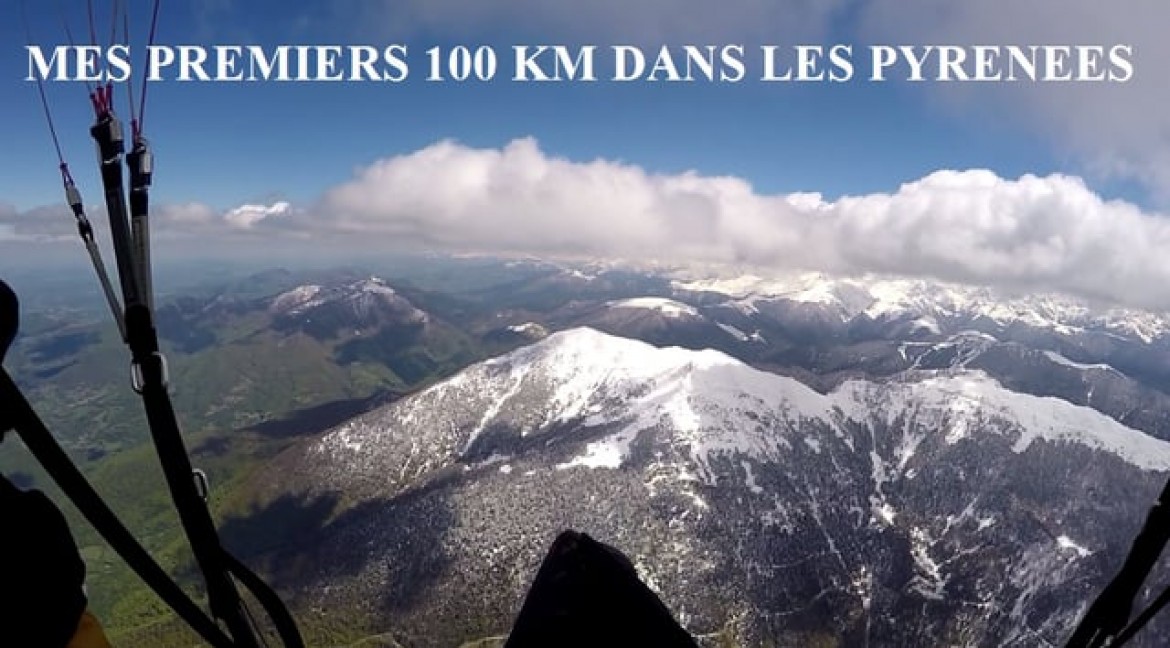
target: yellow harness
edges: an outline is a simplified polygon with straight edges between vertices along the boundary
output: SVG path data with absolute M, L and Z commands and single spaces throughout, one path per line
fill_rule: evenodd
M 77 629 L 73 637 L 65 648 L 112 648 L 104 633 L 101 625 L 97 618 L 87 609 L 81 616 Z

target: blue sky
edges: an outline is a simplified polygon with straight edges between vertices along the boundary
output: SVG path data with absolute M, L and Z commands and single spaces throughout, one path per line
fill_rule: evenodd
M 638 83 L 539 85 L 507 82 L 434 84 L 424 81 L 425 49 L 436 44 L 492 42 L 504 56 L 512 43 L 540 42 L 541 28 L 500 28 L 471 36 L 437 33 L 434 27 L 369 31 L 322 7 L 292 16 L 283 2 L 189 3 L 164 1 L 158 40 L 162 44 L 409 43 L 412 74 L 407 84 L 156 83 L 150 88 L 149 127 L 159 155 L 158 195 L 176 201 L 200 200 L 222 207 L 279 196 L 304 200 L 351 175 L 353 167 L 450 137 L 474 146 L 498 147 L 517 137 L 534 135 L 548 152 L 577 159 L 616 158 L 668 173 L 687 169 L 746 177 L 761 191 L 820 191 L 830 195 L 887 191 L 939 168 L 990 168 L 1006 176 L 1082 169 L 1027 129 L 1006 119 L 956 115 L 930 104 L 926 89 L 898 83 L 794 84 L 677 85 Z M 0 106 L 5 123 L 20 125 L 0 168 L 4 200 L 24 209 L 57 200 L 55 164 L 33 85 L 22 81 L 27 63 L 18 21 L 3 21 L 4 58 L 0 73 L 10 99 Z M 91 164 L 88 105 L 79 84 L 51 83 L 48 88 L 68 157 L 82 177 Z M 65 42 L 61 20 L 51 1 L 30 6 L 35 43 L 50 45 Z M 85 2 L 61 0 L 70 12 L 72 30 L 81 38 L 87 32 Z M 844 27 L 800 41 L 814 43 L 861 42 Z M 133 3 L 135 43 L 144 40 L 149 2 Z M 107 33 L 109 1 L 95 3 L 99 33 Z M 617 43 L 599 30 L 594 44 Z M 297 24 L 327 14 L 312 28 Z M 1102 189 L 1115 192 L 1118 187 L 1102 181 Z
M 353 0 L 313 3 L 229 0 L 162 3 L 159 45 L 407 44 L 412 74 L 406 83 L 153 83 L 146 126 L 158 157 L 153 196 L 159 239 L 217 242 L 200 250 L 269 248 L 274 237 L 334 253 L 399 245 L 460 251 L 640 258 L 648 247 L 664 258 L 926 276 L 975 282 L 1054 287 L 1097 297 L 1117 295 L 1117 282 L 1138 286 L 1131 303 L 1170 304 L 1155 286 L 1170 284 L 1170 233 L 1162 213 L 1170 199 L 1170 111 L 1166 77 L 1170 48 L 1159 27 L 1170 23 L 1170 6 L 1156 0 L 1124 0 L 1107 8 L 1092 0 L 980 0 L 944 4 L 933 0 L 828 0 L 821 2 L 730 0 L 561 1 Z M 859 69 L 868 44 L 1130 44 L 1137 73 L 1129 83 L 870 83 L 861 69 L 850 83 L 758 83 L 756 45 L 853 44 Z M 33 84 L 24 81 L 27 65 L 18 4 L 9 3 L 10 20 L 0 20 L 0 118 L 10 125 L 0 163 L 0 248 L 29 254 L 29 245 L 71 236 L 51 146 Z M 583 84 L 511 83 L 510 45 L 529 43 L 617 45 L 745 44 L 749 55 L 748 79 L 736 84 L 608 83 Z M 92 118 L 81 84 L 51 83 L 47 87 L 68 159 L 95 214 L 102 208 L 88 128 Z M 492 83 L 428 83 L 425 49 L 490 43 L 500 54 L 500 74 Z M 29 2 L 34 42 L 48 46 L 65 43 L 57 2 Z M 142 46 L 151 0 L 126 0 L 132 8 L 132 43 Z M 87 41 L 85 1 L 60 0 L 78 37 Z M 111 0 L 94 0 L 100 41 L 108 35 Z M 119 111 L 126 115 L 124 90 L 119 87 Z

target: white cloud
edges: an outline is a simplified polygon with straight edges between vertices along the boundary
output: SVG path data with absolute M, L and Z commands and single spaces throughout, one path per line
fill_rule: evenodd
M 291 206 L 288 202 L 277 202 L 270 205 L 252 204 L 245 204 L 227 211 L 223 216 L 223 220 L 233 227 L 244 229 L 251 229 L 260 223 L 274 217 L 284 216 L 289 213 Z
M 637 259 L 753 264 L 844 272 L 875 271 L 1017 287 L 1041 287 L 1149 307 L 1170 307 L 1170 222 L 1125 203 L 1104 201 L 1076 178 L 1058 175 L 1007 180 L 986 171 L 940 171 L 889 194 L 875 194 L 827 202 L 814 195 L 773 196 L 756 194 L 747 183 L 737 178 L 649 174 L 639 167 L 601 160 L 579 163 L 544 155 L 533 140 L 525 138 L 498 150 L 472 149 L 449 142 L 379 162 L 361 171 L 355 179 L 328 192 L 317 209 L 316 226 L 424 242 L 440 248 L 502 253 L 566 254 Z
M 75 221 L 66 205 L 37 207 L 23 212 L 12 206 L 0 204 L 0 242 L 41 242 L 62 240 L 70 236 L 77 237 Z
M 270 205 L 258 204 L 247 204 L 223 211 L 201 203 L 160 204 L 155 202 L 150 216 L 152 240 L 185 239 L 197 237 L 222 239 L 233 234 L 269 230 L 279 226 L 279 221 L 286 219 L 295 211 L 288 202 L 276 202 Z M 67 205 L 54 204 L 21 211 L 0 204 L 0 242 L 18 240 L 29 242 L 76 242 L 78 238 L 76 222 Z M 99 241 L 109 242 L 108 216 L 103 205 L 88 205 L 87 216 Z
M 986 170 L 940 171 L 888 193 L 824 200 L 816 194 L 762 195 L 740 178 L 652 174 L 637 166 L 607 160 L 573 161 L 544 154 L 533 139 L 520 139 L 500 149 L 475 149 L 449 141 L 374 163 L 324 194 L 316 204 L 300 208 L 284 203 L 244 205 L 222 213 L 200 205 L 161 207 L 154 233 L 160 240 L 184 236 L 227 242 L 265 236 L 264 250 L 276 248 L 282 241 L 311 240 L 322 253 L 401 246 L 453 252 L 589 257 L 641 262 L 735 264 L 844 273 L 879 272 L 1015 288 L 1053 290 L 1145 308 L 1170 308 L 1170 220 L 1123 202 L 1103 200 L 1077 178 L 1060 175 L 1003 179 Z M 14 225 L 26 236 L 34 233 L 29 223 L 48 225 L 47 219 L 0 213 L 0 227 Z M 69 215 L 54 211 L 53 228 L 71 225 Z

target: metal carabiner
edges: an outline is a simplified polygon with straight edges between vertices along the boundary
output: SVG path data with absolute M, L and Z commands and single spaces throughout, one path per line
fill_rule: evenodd
M 135 393 L 142 395 L 145 381 L 140 364 L 135 361 L 131 361 L 131 385 Z M 159 359 L 161 378 L 161 385 L 163 389 L 169 388 L 169 367 L 165 355 L 156 351 L 151 355 Z

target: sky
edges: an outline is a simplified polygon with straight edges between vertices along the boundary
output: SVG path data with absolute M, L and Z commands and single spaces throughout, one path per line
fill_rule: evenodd
M 1051 289 L 1153 309 L 1170 308 L 1170 225 L 1170 111 L 1166 111 L 1170 46 L 1159 30 L 1170 21 L 1170 5 L 1153 0 L 1029 0 L 825 0 L 669 0 L 570 2 L 563 0 L 348 0 L 294 4 L 269 0 L 162 1 L 157 45 L 405 45 L 411 73 L 404 82 L 218 83 L 164 80 L 150 84 L 145 122 L 158 162 L 151 200 L 159 249 L 185 254 L 257 255 L 278 248 L 342 257 L 356 250 L 406 249 L 733 264 L 850 273 L 879 272 L 1030 289 Z M 0 272 L 80 250 L 61 193 L 57 162 L 29 66 L 20 2 L 12 1 L 0 23 L 0 116 L 8 126 L 0 166 Z M 887 82 L 868 81 L 866 49 L 873 45 L 1073 45 L 1130 46 L 1133 77 L 1117 82 L 906 82 L 907 67 L 894 67 Z M 677 52 L 685 45 L 743 46 L 748 70 L 740 82 L 609 81 L 609 47 L 628 44 L 653 56 L 663 44 Z M 105 217 L 88 126 L 93 118 L 82 83 L 49 81 L 45 87 L 66 156 L 97 224 Z M 599 82 L 543 83 L 512 82 L 512 45 L 597 46 Z M 852 46 L 855 76 L 846 82 L 760 82 L 759 47 L 774 44 L 782 67 L 793 62 L 795 45 Z M 79 43 L 89 42 L 87 3 L 79 0 L 25 3 L 32 42 L 47 47 L 66 44 L 64 21 Z M 492 81 L 429 82 L 426 49 L 490 45 L 500 58 Z M 126 0 L 135 70 L 140 71 L 152 0 Z M 91 0 L 98 43 L 109 42 L 113 0 Z M 116 88 L 119 115 L 129 113 L 125 85 Z

